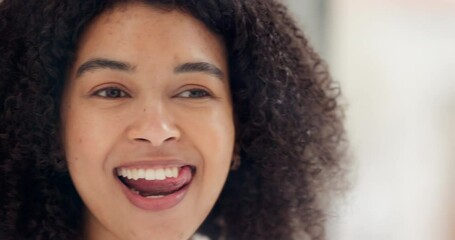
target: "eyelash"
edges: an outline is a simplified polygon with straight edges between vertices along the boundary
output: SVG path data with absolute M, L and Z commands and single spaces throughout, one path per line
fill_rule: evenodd
M 130 95 L 123 90 L 119 88 L 115 87 L 107 87 L 109 88 L 104 88 L 97 91 L 93 94 L 93 95 L 104 98 L 112 99 L 119 98 L 130 97 Z M 203 96 L 199 95 L 195 97 L 182 97 L 185 98 L 191 98 L 195 99 L 212 97 L 212 95 L 209 91 L 199 88 L 195 88 L 193 89 L 189 89 L 182 92 L 177 95 L 177 97 L 181 97 L 182 94 L 188 92 L 191 94 L 191 92 L 198 92 Z M 116 96 L 109 96 L 108 97 L 109 93 L 108 91 L 115 91 L 117 92 Z
M 107 87 L 109 88 L 104 88 L 97 91 L 93 94 L 99 97 L 106 98 L 114 99 L 115 98 L 120 98 L 129 97 L 130 95 L 123 90 L 119 88 L 115 87 Z M 116 91 L 120 92 L 120 96 L 112 97 L 114 96 L 108 96 L 108 91 Z M 105 92 L 104 93 L 104 94 L 101 93 Z
M 199 88 L 192 88 L 194 89 L 189 89 L 185 91 L 184 91 L 177 95 L 177 96 L 181 96 L 184 93 L 189 92 L 191 95 L 191 92 L 198 92 L 203 94 L 202 96 L 192 97 L 183 97 L 186 98 L 195 98 L 193 99 L 205 98 L 212 97 L 212 95 L 209 91 Z

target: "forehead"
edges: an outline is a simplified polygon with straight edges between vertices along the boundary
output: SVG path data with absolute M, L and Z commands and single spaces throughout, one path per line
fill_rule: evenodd
M 94 21 L 91 25 L 91 28 L 101 28 L 99 27 L 109 28 L 106 30 L 114 30 L 114 29 L 127 27 L 133 24 L 141 25 L 143 27 L 141 24 L 146 24 L 147 28 L 143 28 L 144 33 L 161 33 L 166 34 L 166 27 L 191 27 L 199 34 L 205 35 L 206 27 L 203 23 L 198 20 L 191 15 L 177 8 L 173 9 L 158 5 L 154 5 L 140 2 L 133 2 L 131 3 L 118 4 L 111 8 L 101 13 Z M 157 28 L 157 26 L 161 26 L 164 28 Z
M 164 60 L 173 58 L 174 60 L 183 61 L 190 57 L 194 59 L 205 60 L 208 58 L 216 63 L 221 64 L 225 61 L 226 51 L 222 38 L 211 31 L 200 21 L 189 14 L 176 9 L 172 10 L 168 10 L 155 6 L 142 3 L 130 3 L 117 6 L 102 13 L 88 25 L 79 42 L 78 58 L 97 55 L 106 56 L 116 59 L 122 59 L 127 58 L 140 60 L 154 57 L 158 57 Z M 155 56 L 150 55 L 157 53 Z

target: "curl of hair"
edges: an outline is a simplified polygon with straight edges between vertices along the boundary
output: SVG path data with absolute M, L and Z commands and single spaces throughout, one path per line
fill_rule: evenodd
M 236 141 L 241 148 L 240 154 L 242 161 L 240 168 L 230 173 L 226 184 L 214 208 L 199 230 L 214 239 L 287 239 L 307 237 L 318 240 L 324 239 L 324 223 L 326 214 L 320 200 L 335 181 L 340 179 L 341 165 L 344 155 L 344 132 L 342 124 L 342 111 L 339 105 L 339 88 L 331 79 L 326 67 L 320 58 L 313 50 L 283 5 L 271 0 L 143 0 L 152 5 L 185 11 L 201 21 L 210 29 L 223 37 L 228 50 L 230 81 L 236 119 Z M 100 13 L 127 0 L 85 1 L 55 0 L 38 1 L 20 0 L 4 0 L 0 6 L 0 227 L 10 239 L 75 239 L 81 231 L 83 205 L 69 177 L 59 137 L 60 115 L 60 100 L 66 74 L 74 59 L 78 40 L 86 25 Z

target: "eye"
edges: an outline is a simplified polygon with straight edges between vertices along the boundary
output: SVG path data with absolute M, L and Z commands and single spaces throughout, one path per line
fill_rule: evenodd
M 179 94 L 178 97 L 189 98 L 203 98 L 210 97 L 211 95 L 209 92 L 203 89 L 192 89 L 185 91 Z
M 97 91 L 93 94 L 96 96 L 97 96 L 105 98 L 121 98 L 129 96 L 126 92 L 118 88 L 114 87 L 108 87 L 110 88 L 105 88 Z

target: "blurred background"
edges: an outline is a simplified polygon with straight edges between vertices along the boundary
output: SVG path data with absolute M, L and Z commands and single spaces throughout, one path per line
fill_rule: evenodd
M 328 226 L 329 240 L 442 240 L 455 239 L 455 222 L 452 216 L 455 208 L 453 196 L 455 141 L 455 0 L 283 0 L 315 47 L 327 62 L 330 67 L 333 78 L 340 83 L 347 106 L 346 117 L 346 126 L 351 147 L 350 152 L 353 157 L 350 178 L 353 187 L 345 196 L 333 205 Z

